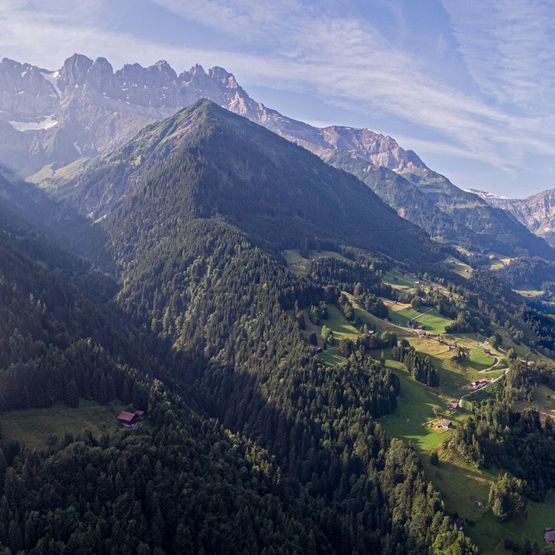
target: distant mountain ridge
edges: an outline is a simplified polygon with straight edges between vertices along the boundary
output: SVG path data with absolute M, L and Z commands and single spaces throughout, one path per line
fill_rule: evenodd
M 514 199 L 498 196 L 491 193 L 477 190 L 471 190 L 471 192 L 479 196 L 491 205 L 506 210 L 512 214 L 524 225 L 531 231 L 537 235 L 545 239 L 551 246 L 555 247 L 555 187 L 533 195 L 523 199 Z
M 478 196 L 463 192 L 444 177 L 430 170 L 414 151 L 402 149 L 393 138 L 369 130 L 340 126 L 318 128 L 285 116 L 252 99 L 231 73 L 216 66 L 207 72 L 198 64 L 178 75 L 164 60 L 146 68 L 136 64 L 128 64 L 116 72 L 105 58 L 92 59 L 76 54 L 66 60 L 59 70 L 51 71 L 5 59 L 0 64 L 0 164 L 42 185 L 66 182 L 82 170 L 89 160 L 112 152 L 124 144 L 147 124 L 164 119 L 202 98 L 207 98 L 230 111 L 246 117 L 347 171 L 356 171 L 356 175 L 395 209 L 399 214 L 420 226 L 436 238 L 476 250 L 494 252 L 510 256 L 529 254 L 551 258 L 555 252 L 502 211 L 494 211 Z

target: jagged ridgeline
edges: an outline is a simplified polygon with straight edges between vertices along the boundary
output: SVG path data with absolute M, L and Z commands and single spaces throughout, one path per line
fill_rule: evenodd
M 278 251 L 310 236 L 326 247 L 349 245 L 405 257 L 408 261 L 433 260 L 441 253 L 419 229 L 401 219 L 355 178 L 324 165 L 315 156 L 206 101 L 146 131 L 58 194 L 98 222 L 92 227 L 106 235 L 106 248 L 114 260 L 120 290 L 110 302 L 86 298 L 77 266 L 73 272 L 52 272 L 47 261 L 36 262 L 33 249 L 20 249 L 6 234 L 1 283 L 6 326 L 0 327 L 4 356 L 0 376 L 26 407 L 47 407 L 60 400 L 73 405 L 83 397 L 100 403 L 121 402 L 147 411 L 146 424 L 135 431 L 53 438 L 39 453 L 7 441 L 2 442 L 0 543 L 12 551 L 122 553 L 447 553 L 473 553 L 473 547 L 445 513 L 441 499 L 425 479 L 416 451 L 386 437 L 377 418 L 396 409 L 399 380 L 391 371 L 362 353 L 341 367 L 328 367 L 312 355 L 292 315 L 295 306 L 306 308 L 325 300 L 326 290 L 306 278 L 297 277 L 281 264 Z

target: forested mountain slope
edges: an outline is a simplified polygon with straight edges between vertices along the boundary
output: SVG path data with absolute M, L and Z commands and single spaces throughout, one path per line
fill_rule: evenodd
M 426 481 L 415 451 L 389 439 L 375 418 L 394 410 L 400 385 L 392 372 L 367 356 L 345 368 L 330 369 L 314 358 L 290 310 L 335 297 L 338 293 L 292 275 L 272 253 L 290 240 L 284 227 L 275 228 L 269 207 L 283 195 L 282 205 L 305 195 L 303 181 L 294 181 L 295 174 L 278 171 L 282 149 L 287 147 L 310 193 L 318 199 L 318 186 L 324 181 L 322 206 L 305 217 L 326 240 L 334 241 L 334 234 L 323 227 L 335 180 L 326 181 L 327 172 L 347 181 L 352 201 L 374 202 L 377 214 L 415 232 L 428 245 L 423 233 L 401 220 L 355 179 L 325 166 L 313 156 L 276 137 L 253 153 L 241 151 L 252 144 L 242 137 L 243 121 L 206 102 L 196 108 L 191 141 L 169 150 L 142 150 L 145 176 L 137 176 L 137 185 L 110 198 L 87 189 L 86 202 L 99 201 L 106 216 L 94 226 L 106 236 L 106 247 L 116 264 L 121 291 L 111 302 L 105 295 L 83 295 L 80 274 L 90 269 L 85 261 L 72 263 L 49 242 L 53 254 L 36 258 L 48 237 L 21 219 L 16 206 L 1 203 L 10 219 L 0 219 L 0 292 L 2 299 L 0 382 L 2 409 L 46 407 L 61 401 L 72 407 L 83 397 L 104 404 L 116 400 L 147 412 L 147 422 L 137 430 L 99 437 L 89 434 L 52 438 L 46 451 L 36 452 L 0 438 L 0 545 L 15 551 L 106 553 L 194 552 L 217 553 L 293 552 L 324 553 L 474 552 L 472 546 L 443 512 L 442 501 Z M 353 226 L 340 215 L 337 242 L 355 241 L 371 222 L 365 219 Z M 220 159 L 220 137 L 238 141 L 234 156 Z M 240 202 L 252 207 L 253 221 L 241 219 Z M 246 166 L 261 159 L 254 176 L 241 179 Z M 372 242 L 363 235 L 360 244 L 373 244 L 379 237 L 375 227 L 370 229 Z M 184 134 L 188 126 L 161 129 Z M 105 190 L 113 177 L 95 182 Z M 147 163 L 159 155 L 160 165 Z M 263 182 L 266 171 L 273 181 Z
M 136 227 L 122 231 L 127 235 L 143 234 L 152 245 L 171 228 L 193 218 L 220 218 L 235 225 L 273 249 L 296 248 L 307 242 L 324 245 L 346 244 L 404 259 L 421 262 L 440 259 L 440 249 L 420 229 L 399 217 L 362 183 L 351 175 L 332 168 L 305 150 L 248 121 L 221 108 L 209 101 L 202 101 L 163 122 L 148 127 L 126 145 L 74 180 L 56 190 L 55 196 L 103 223 L 122 220 Z M 129 222 L 118 213 L 120 209 L 130 214 Z
M 460 245 L 472 251 L 481 252 L 493 252 L 507 256 L 528 255 L 540 256 L 551 260 L 555 258 L 555 252 L 544 240 L 530 232 L 527 228 L 509 213 L 499 208 L 491 206 L 477 195 L 463 191 L 452 184 L 445 177 L 435 173 L 424 166 L 418 168 L 410 167 L 396 172 L 382 166 L 377 166 L 365 159 L 355 157 L 351 154 L 337 151 L 326 157 L 328 162 L 355 175 L 365 183 L 389 205 L 396 209 L 400 215 L 424 229 L 434 238 Z
M 157 350 L 113 312 L 94 306 L 76 293 L 73 286 L 39 266 L 12 245 L 9 236 L 0 235 L 0 410 L 48 407 L 59 401 L 75 407 L 82 396 L 102 404 L 117 400 L 149 411 L 149 427 L 132 435 L 95 437 L 85 431 L 82 437 L 65 436 L 53 438 L 47 451 L 41 454 L 0 438 L 1 479 L 0 484 L 0 545 L 14 552 L 146 553 L 155 548 L 168 552 L 201 551 L 212 552 L 261 551 L 277 546 L 288 551 L 305 551 L 316 545 L 324 552 L 330 549 L 310 514 L 314 509 L 303 508 L 280 483 L 279 470 L 268 455 L 245 440 L 225 432 L 218 424 L 194 413 L 153 376 L 163 374 L 161 358 L 152 357 Z M 130 367 L 142 359 L 144 366 Z

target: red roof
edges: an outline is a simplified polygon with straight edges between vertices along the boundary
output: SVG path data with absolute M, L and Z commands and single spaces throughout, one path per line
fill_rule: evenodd
M 129 412 L 127 411 L 123 411 L 117 416 L 117 420 L 121 422 L 127 423 L 131 423 L 137 418 L 137 414 L 135 413 Z
M 144 416 L 144 411 L 137 410 L 133 413 L 138 417 L 140 417 Z

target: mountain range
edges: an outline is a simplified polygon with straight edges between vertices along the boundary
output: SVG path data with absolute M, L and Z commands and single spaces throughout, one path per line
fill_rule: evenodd
M 414 152 L 401 148 L 393 138 L 369 130 L 338 126 L 318 128 L 287 117 L 252 99 L 231 74 L 217 66 L 206 72 L 198 65 L 178 75 L 164 60 L 146 68 L 131 63 L 116 72 L 104 57 L 93 60 L 77 53 L 66 60 L 59 70 L 52 71 L 5 59 L 0 64 L 0 162 L 6 169 L 43 186 L 55 186 L 71 180 L 93 160 L 116 150 L 149 123 L 161 120 L 204 97 L 235 113 L 241 115 L 316 154 L 326 161 L 355 174 L 403 217 L 418 225 L 438 240 L 456 244 L 477 252 L 489 252 L 509 256 L 528 254 L 549 258 L 554 256 L 552 249 L 504 211 L 495 209 L 477 195 L 462 191 L 444 177 L 430 170 Z
M 484 191 L 472 190 L 471 192 L 479 196 L 491 205 L 509 212 L 531 231 L 537 235 L 544 238 L 551 246 L 555 247 L 555 189 L 549 189 L 522 199 L 512 199 L 498 196 Z

